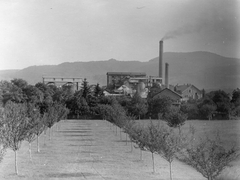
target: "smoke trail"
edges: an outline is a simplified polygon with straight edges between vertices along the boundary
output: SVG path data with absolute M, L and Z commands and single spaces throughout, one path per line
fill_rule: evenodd
M 202 25 L 198 24 L 194 25 L 186 25 L 178 29 L 171 31 L 167 32 L 161 40 L 164 40 L 173 39 L 183 35 L 194 33 L 201 31 L 201 30 L 203 27 Z

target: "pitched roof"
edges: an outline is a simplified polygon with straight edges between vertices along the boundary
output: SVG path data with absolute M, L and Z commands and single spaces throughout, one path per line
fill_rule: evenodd
M 166 88 L 162 90 L 154 95 L 155 96 L 164 92 L 164 91 L 168 91 L 180 97 L 181 99 L 182 97 L 182 96 L 176 92 L 168 88 Z
M 183 85 L 178 85 L 174 87 L 176 87 L 176 91 L 180 91 L 181 93 L 188 89 L 188 88 L 192 87 L 196 89 L 197 91 L 201 92 L 201 90 L 200 90 L 195 86 L 191 84 L 185 84 Z
M 190 84 L 185 84 L 183 85 L 179 85 L 175 86 L 177 91 L 179 91 L 183 92 L 184 91 L 192 85 Z

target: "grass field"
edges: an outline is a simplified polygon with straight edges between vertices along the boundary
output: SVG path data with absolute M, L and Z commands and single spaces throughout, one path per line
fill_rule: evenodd
M 203 139 L 207 137 L 212 139 L 216 137 L 217 133 L 219 135 L 220 139 L 223 143 L 225 148 L 229 148 L 233 146 L 234 146 L 238 149 L 240 154 L 240 120 L 214 120 L 210 121 L 200 120 L 189 120 L 185 122 L 185 123 L 181 128 L 182 132 L 186 132 L 189 130 L 189 126 L 193 126 L 195 130 L 195 134 L 194 136 L 196 140 Z M 233 162 L 232 163 L 232 167 L 225 169 L 219 178 L 219 179 L 224 180 L 240 179 L 240 157 L 239 157 Z M 151 122 L 148 120 L 140 120 L 142 121 L 138 121 L 138 123 L 144 126 L 149 126 L 147 125 Z M 153 124 L 158 124 L 160 120 L 152 120 Z M 166 122 L 161 121 L 161 122 L 166 123 Z M 178 129 L 175 130 L 178 131 Z
M 19 176 L 14 175 L 14 153 L 9 149 L 0 165 L 0 179 L 15 180 L 50 179 L 54 179 L 101 180 L 165 180 L 169 179 L 169 170 L 168 163 L 158 155 L 155 155 L 155 168 L 156 172 L 152 174 L 152 166 L 151 153 L 145 151 L 141 154 L 144 159 L 140 160 L 140 150 L 135 148 L 131 151 L 130 143 L 125 143 L 125 134 L 122 132 L 120 137 L 119 128 L 115 134 L 116 127 L 105 121 L 99 120 L 69 120 L 60 122 L 61 126 L 58 132 L 54 126 L 53 136 L 51 140 L 45 139 L 46 143 L 44 146 L 44 134 L 40 138 L 40 153 L 36 153 L 36 140 L 32 145 L 32 154 L 33 160 L 29 162 L 28 151 L 28 144 L 24 141 L 18 155 Z M 207 133 L 212 134 L 215 130 L 220 129 L 222 137 L 226 144 L 237 143 L 238 147 L 240 121 L 188 121 L 183 127 L 185 130 L 191 123 L 196 129 L 197 135 L 202 136 Z M 205 178 L 191 167 L 183 163 L 176 160 L 173 164 L 173 176 L 174 180 L 204 180 Z M 233 161 L 233 167 L 225 169 L 218 180 L 240 180 L 240 160 Z M 138 122 L 147 125 L 149 121 L 144 120 Z
M 226 147 L 233 145 L 240 148 L 240 120 L 222 120 L 218 121 L 214 120 L 214 121 L 194 120 L 189 120 L 185 122 L 185 123 L 181 128 L 184 133 L 185 130 L 185 132 L 189 130 L 189 125 L 193 126 L 195 130 L 195 134 L 196 138 L 204 138 L 207 136 L 211 138 L 216 136 L 215 135 L 218 133 L 221 139 Z M 143 120 L 139 121 L 137 121 L 140 125 L 147 126 L 150 122 L 150 120 Z M 159 120 L 153 120 L 151 121 L 155 124 L 159 123 Z M 162 121 L 160 121 L 164 123 L 166 122 Z

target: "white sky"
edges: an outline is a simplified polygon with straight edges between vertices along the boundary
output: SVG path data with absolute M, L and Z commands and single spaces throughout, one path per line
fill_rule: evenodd
M 42 65 L 59 64 L 63 62 L 107 60 L 111 58 L 126 61 L 130 60 L 147 61 L 158 56 L 158 47 L 159 41 L 165 36 L 164 47 L 164 52 L 178 52 L 207 51 L 230 57 L 235 57 L 240 58 L 240 44 L 239 40 L 240 26 L 240 0 L 0 0 L 0 70 L 7 69 L 20 69 L 34 65 Z

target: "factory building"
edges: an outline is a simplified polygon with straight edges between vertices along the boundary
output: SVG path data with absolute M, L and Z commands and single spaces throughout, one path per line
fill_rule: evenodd
M 123 93 L 130 92 L 131 92 L 130 95 L 134 94 L 134 93 L 138 92 L 140 96 L 145 98 L 147 96 L 148 90 L 152 87 L 154 83 L 159 83 L 160 87 L 168 87 L 168 66 L 169 66 L 166 62 L 165 69 L 165 86 L 163 84 L 162 66 L 163 58 L 163 41 L 159 41 L 159 72 L 158 76 L 147 76 L 146 73 L 142 72 L 107 72 L 107 84 L 108 88 L 110 86 L 117 91 L 123 91 Z M 128 89 L 130 88 L 131 90 Z

